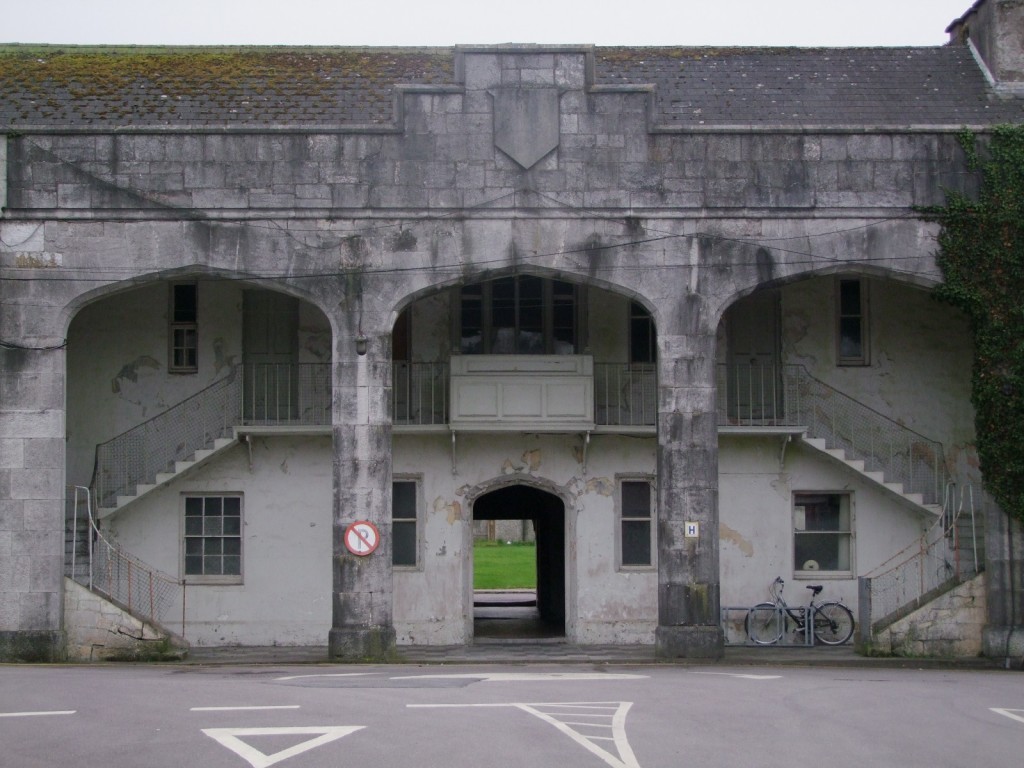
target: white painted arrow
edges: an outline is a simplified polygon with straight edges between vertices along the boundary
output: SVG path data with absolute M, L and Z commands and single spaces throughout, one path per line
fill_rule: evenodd
M 312 726 L 306 727 L 223 728 L 203 729 L 202 732 L 244 759 L 254 768 L 266 768 L 286 759 L 339 739 L 361 729 L 366 726 Z M 246 743 L 239 738 L 245 736 L 267 736 L 269 735 L 314 735 L 318 737 L 301 742 L 281 751 L 268 755 Z
M 1018 721 L 1024 723 L 1024 709 L 1014 709 L 990 708 L 992 711 Z

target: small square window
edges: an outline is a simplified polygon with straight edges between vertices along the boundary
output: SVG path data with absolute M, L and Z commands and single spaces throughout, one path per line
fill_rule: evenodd
M 241 583 L 242 570 L 241 507 L 241 497 L 237 495 L 191 495 L 184 498 L 183 573 L 191 583 Z
M 796 493 L 794 498 L 794 571 L 810 575 L 818 571 L 852 573 L 852 531 L 851 496 L 845 493 Z
M 413 480 L 395 480 L 392 487 L 392 561 L 394 566 L 415 568 L 419 563 L 418 483 Z
M 626 479 L 619 483 L 619 562 L 621 567 L 651 567 L 653 563 L 653 534 L 652 487 L 649 479 L 638 480 Z

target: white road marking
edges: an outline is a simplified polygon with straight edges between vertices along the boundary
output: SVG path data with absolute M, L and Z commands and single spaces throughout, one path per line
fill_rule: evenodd
M 421 679 L 474 679 L 483 682 L 586 681 L 595 680 L 627 680 L 646 679 L 650 676 L 620 673 L 601 673 L 519 672 L 508 673 L 486 672 L 477 673 L 441 674 L 418 675 L 394 677 L 389 679 L 396 680 Z
M 269 710 L 300 709 L 300 705 L 254 705 L 252 706 L 222 706 L 200 707 L 192 707 L 189 711 L 200 712 L 229 711 L 246 711 Z
M 254 768 L 266 768 L 284 760 L 341 738 L 366 727 L 364 726 L 312 726 L 308 727 L 233 728 L 202 729 L 202 732 L 244 759 Z M 268 735 L 317 735 L 317 738 L 310 739 L 278 752 L 268 755 L 242 741 L 239 737 L 246 736 L 266 736 Z
M 336 673 L 334 674 L 312 674 L 289 676 L 276 678 L 275 681 L 288 681 L 307 678 L 329 678 L 344 677 L 367 676 L 375 673 Z
M 633 702 L 614 702 L 565 702 L 561 703 L 457 704 L 409 704 L 408 708 L 454 708 L 513 707 L 528 713 L 553 726 L 613 768 L 641 768 L 629 744 L 625 729 L 626 716 Z M 582 733 L 575 728 L 598 729 L 598 735 Z M 614 753 L 595 742 L 611 742 L 615 749 Z M 580 722 L 578 718 L 590 718 L 594 722 Z
M 691 670 L 690 674 L 714 675 L 734 677 L 735 678 L 757 680 L 764 680 L 781 679 L 782 675 L 759 675 L 739 673 L 711 672 L 692 671 Z
M 67 715 L 75 714 L 77 710 L 65 710 L 63 711 L 32 711 L 20 712 L 0 713 L 0 718 L 11 717 L 25 717 L 44 716 Z
M 1024 723 L 1024 709 L 1014 709 L 990 708 L 992 711 L 1005 716 L 1011 719 Z

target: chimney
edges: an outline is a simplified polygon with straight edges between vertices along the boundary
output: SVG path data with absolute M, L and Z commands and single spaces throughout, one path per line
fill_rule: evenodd
M 985 72 L 987 77 L 997 91 L 1013 95 L 1024 95 L 1024 0 L 978 0 L 964 15 L 950 24 L 946 31 L 950 36 L 950 44 L 965 44 L 969 46 Z

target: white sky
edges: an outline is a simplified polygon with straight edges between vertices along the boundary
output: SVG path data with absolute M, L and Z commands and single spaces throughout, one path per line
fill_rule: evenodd
M 647 0 L 395 0 L 0 0 L 0 42 L 82 44 L 432 45 L 514 43 L 590 43 L 598 45 L 746 45 L 844 46 L 937 45 L 946 42 L 945 27 L 969 9 L 975 0 Z

